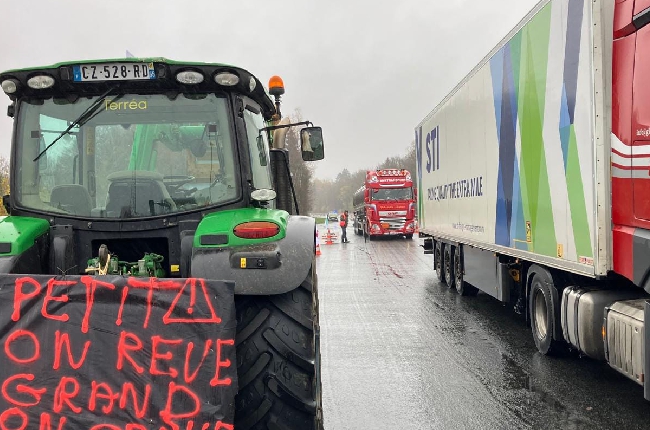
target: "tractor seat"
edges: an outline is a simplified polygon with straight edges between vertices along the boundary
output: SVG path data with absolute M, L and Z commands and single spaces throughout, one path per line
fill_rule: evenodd
M 50 205 L 57 208 L 64 210 L 72 214 L 80 216 L 90 216 L 92 207 L 93 206 L 91 197 L 88 191 L 84 186 L 77 184 L 66 184 L 56 186 L 52 189 L 50 197 Z
M 106 206 L 106 216 L 124 218 L 140 216 L 152 216 L 176 211 L 176 206 L 169 194 L 163 182 L 163 175 L 157 172 L 143 171 L 120 171 L 108 176 L 109 184 Z

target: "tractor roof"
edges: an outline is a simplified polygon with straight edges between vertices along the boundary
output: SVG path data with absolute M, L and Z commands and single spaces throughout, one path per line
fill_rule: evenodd
M 120 92 L 164 93 L 174 91 L 193 93 L 206 93 L 227 90 L 234 90 L 251 98 L 261 106 L 264 116 L 268 117 L 275 112 L 275 106 L 262 82 L 245 69 L 227 64 L 177 61 L 159 57 L 137 58 L 127 58 L 86 60 L 62 62 L 47 66 L 13 69 L 0 73 L 0 84 L 7 80 L 17 81 L 17 90 L 8 96 L 13 100 L 20 96 L 41 97 L 63 96 L 69 94 L 93 95 L 102 93 L 113 86 Z M 150 79 L 132 79 L 104 80 L 100 79 L 79 81 L 80 66 L 98 66 L 97 72 L 102 71 L 105 64 L 128 64 L 136 63 L 150 65 L 154 71 L 154 77 Z M 184 71 L 194 71 L 203 75 L 203 81 L 192 84 L 185 84 L 177 81 L 177 74 Z M 39 75 L 46 75 L 54 78 L 54 84 L 47 88 L 33 88 L 28 85 L 28 80 Z M 239 78 L 237 84 L 230 86 L 220 85 L 215 80 L 215 76 L 224 72 L 234 74 Z

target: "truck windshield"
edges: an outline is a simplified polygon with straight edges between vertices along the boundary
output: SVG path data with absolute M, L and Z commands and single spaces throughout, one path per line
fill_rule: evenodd
M 411 188 L 395 188 L 391 189 L 374 189 L 372 194 L 372 200 L 405 200 L 412 199 L 412 192 Z
M 21 100 L 17 121 L 16 154 L 17 172 L 12 193 L 16 195 L 18 206 L 33 210 L 87 218 L 131 218 L 148 217 L 193 210 L 234 200 L 240 196 L 235 168 L 234 147 L 229 119 L 227 99 L 214 94 L 194 95 L 151 95 L 122 94 L 107 97 L 90 119 L 74 127 L 34 162 L 39 153 L 61 135 L 79 115 L 100 97 L 80 97 L 76 99 Z

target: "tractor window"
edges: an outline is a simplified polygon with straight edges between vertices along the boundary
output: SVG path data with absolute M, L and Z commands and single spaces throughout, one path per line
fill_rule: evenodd
M 59 187 L 68 184 L 78 184 L 80 180 L 79 174 L 79 157 L 77 137 L 79 132 L 78 128 L 71 130 L 69 134 L 64 135 L 54 146 L 47 151 L 47 156 L 41 158 L 37 162 L 42 173 L 39 183 L 39 196 L 48 202 L 54 189 L 55 197 Z M 33 134 L 34 141 L 38 140 L 39 151 L 43 151 L 48 146 L 69 126 L 68 122 L 45 115 L 39 115 L 39 132 Z M 50 202 L 60 208 L 61 201 Z
M 14 189 L 20 207 L 86 218 L 134 218 L 158 216 L 228 203 L 239 198 L 238 175 L 235 162 L 235 148 L 232 136 L 228 100 L 215 94 L 201 95 L 130 95 L 126 94 L 101 100 L 100 109 L 88 121 L 73 129 L 51 146 L 37 162 L 33 161 L 40 152 L 57 138 L 84 110 L 97 101 L 96 97 L 82 97 L 73 102 L 67 99 L 54 99 L 22 102 L 18 117 L 17 154 L 18 166 Z
M 260 133 L 259 130 L 265 126 L 263 119 L 261 114 L 256 114 L 246 109 L 244 112 L 244 116 L 248 141 L 252 174 L 255 188 L 260 189 L 264 188 L 268 189 L 272 189 L 269 162 L 269 147 L 266 133 Z

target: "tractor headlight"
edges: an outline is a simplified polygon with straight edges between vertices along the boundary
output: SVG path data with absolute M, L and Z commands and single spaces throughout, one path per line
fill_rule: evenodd
M 36 89 L 45 89 L 49 88 L 53 86 L 55 82 L 54 78 L 48 75 L 38 75 L 32 77 L 27 81 L 27 85 L 31 88 Z
M 7 79 L 9 80 L 4 80 L 0 85 L 1 86 L 3 91 L 7 94 L 12 94 L 16 92 L 18 88 L 18 82 L 12 79 Z
M 222 72 L 215 75 L 214 79 L 217 84 L 225 86 L 236 86 L 239 82 L 239 77 L 233 73 L 227 72 Z
M 202 83 L 205 77 L 201 73 L 194 71 L 181 71 L 176 76 L 176 80 L 181 83 L 186 84 L 190 84 L 190 85 Z

